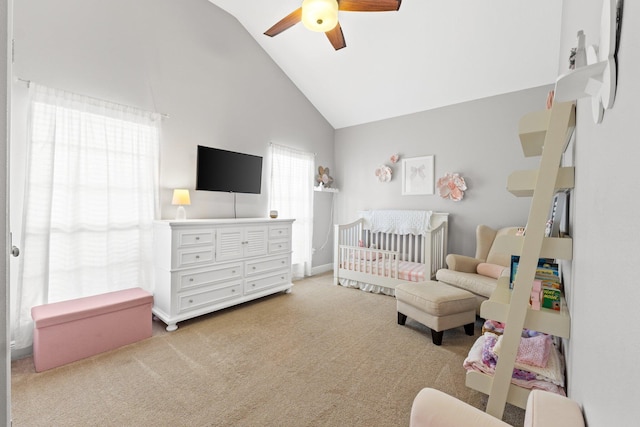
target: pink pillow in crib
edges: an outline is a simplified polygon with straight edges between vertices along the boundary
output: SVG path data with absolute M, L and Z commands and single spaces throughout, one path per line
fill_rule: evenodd
M 377 260 L 378 258 L 378 253 L 365 251 L 361 251 L 358 255 L 358 259 L 363 260 L 368 260 L 366 261 L 373 260 Z M 360 247 L 364 247 L 364 243 L 363 240 L 359 240 L 358 245 Z M 373 246 L 372 244 L 371 249 L 375 249 L 375 248 L 374 244 Z
M 481 263 L 477 265 L 477 273 L 484 276 L 492 278 L 497 279 L 501 276 L 503 272 L 506 267 L 500 265 L 487 263 Z

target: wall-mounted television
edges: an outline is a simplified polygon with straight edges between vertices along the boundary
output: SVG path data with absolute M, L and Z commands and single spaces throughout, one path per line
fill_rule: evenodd
M 262 166 L 262 157 L 253 155 L 197 145 L 196 190 L 217 191 L 222 192 L 243 193 L 260 194 L 261 190 Z

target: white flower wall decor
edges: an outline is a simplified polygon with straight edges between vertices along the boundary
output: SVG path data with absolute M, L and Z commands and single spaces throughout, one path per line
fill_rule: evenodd
M 441 197 L 445 199 L 449 199 L 454 201 L 458 201 L 462 200 L 464 196 L 464 192 L 467 188 L 464 178 L 459 175 L 459 173 L 446 173 L 443 177 L 439 178 L 436 184 Z
M 375 176 L 378 178 L 379 182 L 390 182 L 392 178 L 393 172 L 392 167 L 385 164 L 382 164 L 376 168 L 375 172 Z M 399 154 L 395 153 L 390 156 L 389 160 L 392 164 L 392 165 L 397 163 L 399 159 Z
M 375 174 L 380 182 L 390 182 L 392 177 L 392 171 L 390 167 L 386 165 L 381 165 L 375 170 Z

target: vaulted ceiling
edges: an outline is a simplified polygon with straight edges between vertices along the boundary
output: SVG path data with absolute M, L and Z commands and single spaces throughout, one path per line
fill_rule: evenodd
M 264 36 L 264 31 L 302 5 L 302 0 L 209 0 L 238 20 L 335 129 L 342 128 L 553 83 L 558 74 L 559 48 L 562 1 L 555 0 L 403 0 L 399 10 L 391 12 L 339 12 L 339 19 L 347 46 L 336 52 L 325 35 L 308 30 L 300 23 L 274 37 Z

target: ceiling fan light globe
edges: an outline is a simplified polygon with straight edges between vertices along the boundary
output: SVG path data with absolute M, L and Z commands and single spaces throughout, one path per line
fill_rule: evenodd
M 301 19 L 305 27 L 312 31 L 321 32 L 326 32 L 334 29 L 338 22 L 338 4 L 337 0 L 304 0 L 302 4 L 302 15 Z

